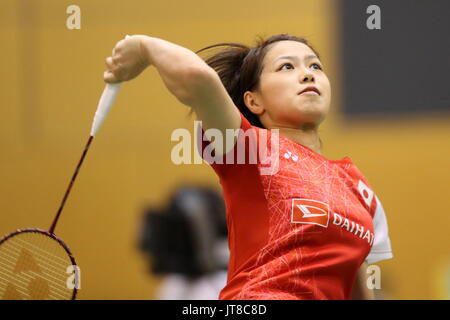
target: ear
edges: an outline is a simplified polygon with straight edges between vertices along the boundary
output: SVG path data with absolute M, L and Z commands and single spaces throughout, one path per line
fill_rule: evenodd
M 243 100 L 245 104 L 249 109 L 251 112 L 257 115 L 260 115 L 264 112 L 264 108 L 260 102 L 259 103 L 259 98 L 258 94 L 250 91 L 246 91 L 243 96 Z

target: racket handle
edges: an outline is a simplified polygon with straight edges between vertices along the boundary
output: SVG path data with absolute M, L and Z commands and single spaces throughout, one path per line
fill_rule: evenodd
M 98 105 L 94 118 L 92 126 L 90 136 L 94 136 L 100 128 L 104 121 L 111 108 L 114 103 L 122 83 L 111 83 L 106 85 L 103 92 Z
M 115 101 L 121 86 L 121 83 L 112 83 L 106 85 L 103 92 L 98 105 L 94 118 L 92 126 L 90 136 L 94 136 L 100 128 Z M 126 39 L 130 37 L 129 35 L 126 35 L 125 38 Z

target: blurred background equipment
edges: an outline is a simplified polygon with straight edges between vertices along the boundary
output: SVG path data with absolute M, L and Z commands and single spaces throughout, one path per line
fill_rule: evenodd
M 380 0 L 375 2 L 380 9 L 380 30 L 369 30 L 365 23 L 361 23 L 361 18 L 371 4 L 376 4 L 371 0 L 362 0 L 356 1 L 346 0 L 341 2 L 340 17 L 342 24 L 342 58 L 341 67 L 344 71 L 343 76 L 343 110 L 345 118 L 383 116 L 409 117 L 413 114 L 450 112 L 450 86 L 448 78 L 450 71 L 450 37 L 443 37 L 441 30 L 450 30 L 450 20 L 447 15 L 450 10 L 450 0 L 415 1 L 407 0 Z
M 206 300 L 217 299 L 220 291 L 226 285 L 228 258 L 227 231 L 224 202 L 220 194 L 210 187 L 185 186 L 175 190 L 169 199 L 168 206 L 147 209 L 145 213 L 142 231 L 139 242 L 140 249 L 149 257 L 150 272 L 153 274 L 166 276 L 156 293 L 155 298 L 163 300 L 196 299 Z

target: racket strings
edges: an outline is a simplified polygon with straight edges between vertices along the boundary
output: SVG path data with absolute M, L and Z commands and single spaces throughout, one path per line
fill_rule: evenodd
M 63 246 L 56 240 L 44 234 L 37 232 L 23 232 L 15 235 L 3 242 L 0 246 L 0 299 L 7 300 L 11 299 L 16 300 L 26 299 L 39 300 L 55 299 L 59 300 L 64 299 L 64 300 L 71 299 L 73 294 L 73 289 L 68 286 L 68 280 L 71 274 L 67 272 L 67 268 L 72 265 L 72 262 Z

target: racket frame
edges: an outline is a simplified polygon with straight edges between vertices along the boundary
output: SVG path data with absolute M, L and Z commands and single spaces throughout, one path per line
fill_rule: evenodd
M 72 253 L 69 248 L 62 239 L 61 239 L 54 234 L 49 232 L 49 231 L 37 228 L 28 228 L 24 229 L 19 229 L 7 235 L 0 239 L 0 246 L 5 242 L 11 238 L 19 234 L 26 233 L 38 233 L 51 238 L 52 239 L 57 241 L 63 248 L 66 252 L 73 266 L 78 267 L 75 259 Z M 76 284 L 73 290 L 72 296 L 71 300 L 75 300 L 78 291 L 77 286 L 79 282 L 79 277 L 78 272 L 79 271 L 75 270 L 75 278 Z

